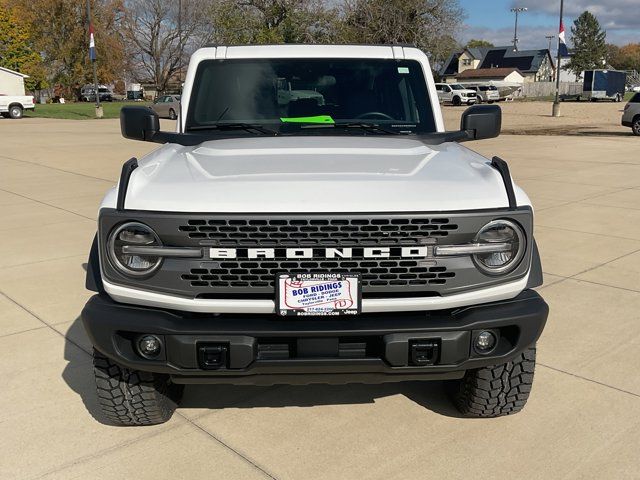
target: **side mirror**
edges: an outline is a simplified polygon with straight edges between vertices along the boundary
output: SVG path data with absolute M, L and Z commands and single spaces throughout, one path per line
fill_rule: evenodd
M 469 140 L 477 140 L 497 137 L 500 133 L 501 129 L 501 107 L 494 105 L 474 105 L 464 111 L 461 118 L 461 131 L 466 132 Z
M 126 106 L 121 108 L 120 115 L 120 120 L 121 132 L 124 138 L 143 141 L 154 141 L 153 139 L 160 131 L 160 124 L 158 115 L 154 111 L 147 107 L 137 106 Z

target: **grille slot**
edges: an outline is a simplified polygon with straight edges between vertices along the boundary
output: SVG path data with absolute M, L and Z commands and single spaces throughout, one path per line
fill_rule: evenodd
M 283 272 L 292 273 L 322 272 L 345 273 L 361 273 L 363 291 L 369 290 L 373 287 L 429 286 L 446 284 L 447 280 L 454 278 L 456 274 L 441 266 L 434 267 L 424 266 L 419 261 L 391 257 L 383 259 L 336 259 L 329 261 L 322 259 L 272 259 L 260 261 L 221 261 L 218 268 L 206 269 L 202 268 L 192 269 L 187 273 L 181 275 L 181 279 L 193 287 L 224 287 L 266 288 L 274 289 L 276 275 Z
M 210 220 L 200 219 L 190 219 L 178 226 L 178 230 L 192 239 L 212 240 L 216 245 L 232 247 L 255 245 L 266 247 L 279 246 L 283 247 L 310 246 L 326 247 L 368 245 L 400 245 L 407 246 L 424 244 L 424 240 L 430 237 L 446 237 L 451 232 L 458 230 L 458 225 L 443 217 L 434 218 L 371 218 L 343 219 L 339 218 L 291 219 L 214 219 Z

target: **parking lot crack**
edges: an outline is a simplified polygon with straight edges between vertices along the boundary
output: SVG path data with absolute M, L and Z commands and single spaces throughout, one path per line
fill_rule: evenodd
M 635 397 L 640 398 L 640 394 L 635 393 L 621 388 L 617 387 L 595 380 L 561 369 L 544 364 L 538 361 L 537 365 L 544 367 L 557 372 L 572 376 L 576 378 L 602 386 L 616 391 L 630 395 Z
M 231 446 L 189 418 L 177 412 L 177 414 L 188 422 L 193 426 L 208 436 L 213 440 L 225 448 L 229 450 L 240 457 L 245 461 L 251 465 L 256 469 L 269 478 L 273 480 L 279 480 L 275 476 L 270 473 L 264 468 L 259 465 L 253 460 L 246 455 Z

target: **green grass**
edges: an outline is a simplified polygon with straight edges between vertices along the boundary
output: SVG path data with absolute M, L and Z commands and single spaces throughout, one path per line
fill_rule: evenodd
M 80 120 L 95 119 L 95 103 L 89 103 L 79 102 L 77 103 L 53 104 L 37 104 L 34 111 L 25 111 L 25 117 L 31 117 Z M 143 106 L 149 104 L 144 102 L 105 102 L 100 104 L 103 108 L 104 114 L 103 118 L 118 118 L 120 110 L 122 106 L 130 105 Z

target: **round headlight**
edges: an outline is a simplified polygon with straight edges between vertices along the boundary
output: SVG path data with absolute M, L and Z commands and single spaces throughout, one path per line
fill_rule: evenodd
M 504 244 L 504 250 L 475 254 L 474 258 L 479 268 L 485 273 L 494 275 L 505 274 L 512 270 L 518 265 L 524 254 L 526 245 L 525 236 L 521 228 L 514 222 L 507 220 L 495 220 L 485 225 L 476 235 L 475 242 L 479 244 Z
M 109 236 L 107 248 L 109 257 L 113 265 L 122 273 L 129 276 L 135 276 L 139 277 L 148 275 L 155 271 L 161 264 L 162 258 L 157 256 L 143 255 L 132 252 L 127 252 L 127 247 L 140 247 L 161 246 L 160 240 L 156 233 L 149 227 L 141 223 L 135 222 L 129 222 L 119 226 L 113 230 Z

